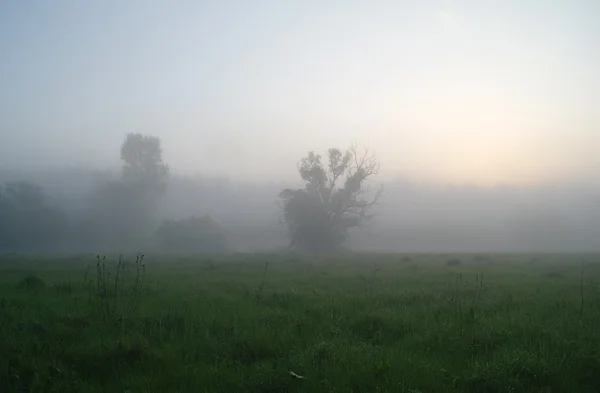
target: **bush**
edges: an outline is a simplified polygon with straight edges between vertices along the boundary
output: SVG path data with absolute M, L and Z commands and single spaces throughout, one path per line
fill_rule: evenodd
M 46 283 L 40 278 L 32 274 L 30 274 L 18 283 L 18 288 L 30 291 L 37 291 L 42 290 L 46 288 Z
M 64 239 L 68 227 L 67 218 L 63 210 L 49 204 L 42 188 L 34 184 L 26 182 L 15 182 L 0 185 L 0 250 L 14 251 L 35 250 L 42 250 L 51 248 Z
M 457 266 L 462 264 L 461 260 L 457 258 L 451 258 L 446 261 L 446 265 L 449 266 Z

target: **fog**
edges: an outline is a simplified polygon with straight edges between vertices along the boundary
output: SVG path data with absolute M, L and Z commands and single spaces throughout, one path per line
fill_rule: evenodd
M 345 245 L 349 250 L 393 252 L 600 252 L 600 190 L 591 186 L 488 187 L 440 185 L 399 180 L 386 182 L 380 205 L 375 210 L 375 217 L 362 228 L 352 231 Z M 234 251 L 244 252 L 284 250 L 289 244 L 277 195 L 283 188 L 293 186 L 301 187 L 302 183 L 232 181 L 225 178 L 198 175 L 194 176 L 172 174 L 166 194 L 160 204 L 159 218 L 180 219 L 208 214 L 222 227 Z M 4 171 L 0 173 L 0 182 L 23 180 L 33 182 L 43 188 L 51 202 L 65 210 L 70 218 L 75 220 L 83 216 L 90 197 L 98 185 L 105 181 L 119 178 L 115 172 L 80 169 L 46 171 Z M 107 248 L 101 244 L 79 243 L 75 239 L 61 246 L 63 251 L 101 251 Z
M 308 182 L 298 175 L 298 162 L 311 150 L 326 156 L 329 147 L 344 149 L 356 142 L 374 152 L 381 166 L 372 182 L 385 188 L 373 210 L 374 218 L 351 228 L 343 247 L 356 250 L 418 252 L 552 252 L 599 251 L 600 136 L 600 54 L 600 29 L 594 17 L 600 13 L 599 2 L 477 2 L 438 0 L 413 2 L 253 1 L 190 2 L 128 1 L 111 0 L 89 4 L 74 2 L 1 2 L 0 9 L 0 158 L 1 207 L 22 206 L 3 213 L 4 249 L 79 251 L 147 249 L 156 243 L 157 229 L 171 250 L 185 248 L 178 239 L 190 228 L 213 228 L 211 244 L 227 241 L 227 251 L 282 250 L 291 245 L 279 195 L 285 189 L 303 189 Z M 155 196 L 143 200 L 124 179 L 118 149 L 129 132 L 158 137 L 170 175 L 152 185 Z M 40 187 L 15 190 L 11 183 L 24 181 Z M 35 222 L 63 228 L 54 231 Z M 204 221 L 185 221 L 206 216 Z

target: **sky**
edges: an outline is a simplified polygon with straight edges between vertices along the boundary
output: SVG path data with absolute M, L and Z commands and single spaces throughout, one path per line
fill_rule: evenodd
M 197 172 L 243 179 L 286 180 L 297 177 L 296 162 L 310 150 L 325 153 L 329 147 L 345 147 L 354 142 L 370 147 L 381 161 L 382 177 L 477 185 L 554 183 L 559 182 L 600 182 L 600 50 L 600 2 L 593 0 L 472 0 L 366 1 L 340 0 L 233 0 L 25 1 L 9 0 L 0 2 L 0 167 L 118 166 L 120 144 L 127 132 L 140 132 L 161 137 L 165 159 L 174 171 L 185 173 Z

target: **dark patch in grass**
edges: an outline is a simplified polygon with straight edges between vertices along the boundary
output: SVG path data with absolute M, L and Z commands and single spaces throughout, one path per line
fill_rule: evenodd
M 460 259 L 456 258 L 451 258 L 446 261 L 446 266 L 457 266 L 462 264 L 462 262 Z
M 17 287 L 24 290 L 31 291 L 35 291 L 35 292 L 43 290 L 46 288 L 46 283 L 42 279 L 35 275 L 31 274 L 19 282 Z
M 18 331 L 33 335 L 39 337 L 43 338 L 48 337 L 49 333 L 48 328 L 43 324 L 36 321 L 25 321 L 18 323 L 17 327 Z

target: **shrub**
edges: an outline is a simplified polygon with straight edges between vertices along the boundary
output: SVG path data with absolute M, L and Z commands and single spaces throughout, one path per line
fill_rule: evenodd
M 18 287 L 25 290 L 32 291 L 37 291 L 42 290 L 46 288 L 46 283 L 40 278 L 35 275 L 31 274 L 19 282 Z

